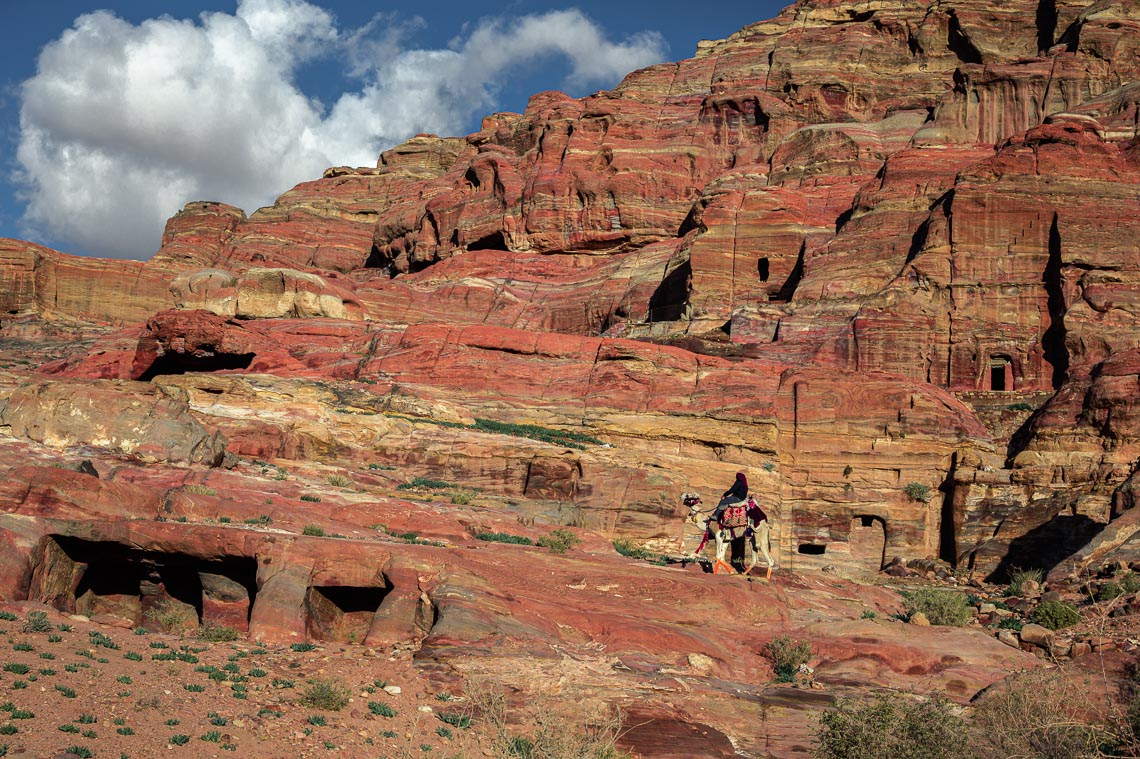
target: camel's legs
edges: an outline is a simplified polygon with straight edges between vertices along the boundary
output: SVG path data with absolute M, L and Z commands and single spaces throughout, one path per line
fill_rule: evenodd
M 758 545 L 765 559 L 767 568 L 766 579 L 770 579 L 773 565 L 769 550 L 770 536 L 770 529 L 767 520 L 761 522 L 753 529 L 753 533 L 751 537 L 752 558 L 748 568 L 748 573 L 758 562 Z
M 724 530 L 719 529 L 714 533 L 716 541 L 716 559 L 713 565 L 714 574 L 719 573 L 723 570 L 726 573 L 735 574 L 736 570 L 732 568 L 730 564 L 725 561 L 725 555 L 729 542 L 726 538 L 726 534 Z

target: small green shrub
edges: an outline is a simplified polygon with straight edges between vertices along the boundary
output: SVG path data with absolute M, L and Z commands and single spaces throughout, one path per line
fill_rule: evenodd
M 201 684 L 191 683 L 186 683 L 182 685 L 186 691 L 199 693 L 205 691 L 205 686 Z
M 451 739 L 453 734 L 449 728 L 442 726 L 438 726 L 436 729 L 436 734 L 445 739 Z
M 9 712 L 10 719 L 17 720 L 27 720 L 36 718 L 33 711 L 21 709 L 16 709 Z
M 124 658 L 131 661 L 142 661 L 142 656 L 139 652 L 129 651 L 124 654 Z
M 347 476 L 340 474 L 331 474 L 326 479 L 329 484 L 335 487 L 349 488 L 353 485 L 353 481 Z
M 75 734 L 80 732 L 80 728 L 70 723 L 69 723 L 58 726 L 58 730 L 67 733 L 71 733 Z
M 397 490 L 429 489 L 434 490 L 442 490 L 456 488 L 454 484 L 446 481 L 424 477 L 416 477 L 409 483 L 402 483 L 397 486 Z
M 95 755 L 93 753 L 88 747 L 75 745 L 68 747 L 65 751 L 65 753 L 74 755 L 82 759 L 89 759 Z
M 77 694 L 75 690 L 69 687 L 64 686 L 60 685 L 56 685 L 55 688 L 63 697 L 68 698 L 76 698 Z
M 965 595 L 952 590 L 939 588 L 920 588 L 902 594 L 904 598 L 904 606 L 909 616 L 920 612 L 924 614 L 932 625 L 951 626 L 962 626 L 968 623 L 974 614 Z
M 187 493 L 211 496 L 217 495 L 217 491 L 213 488 L 204 485 L 196 484 L 183 485 L 182 490 Z
M 453 493 L 451 497 L 451 502 L 456 505 L 467 505 L 473 500 L 474 495 L 471 491 L 463 490 L 458 490 Z
M 1096 595 L 1096 600 L 1102 602 L 1112 600 L 1126 594 L 1121 584 L 1114 582 L 1106 582 L 1100 588 Z
M 473 720 L 469 715 L 452 712 L 442 712 L 437 715 L 439 720 L 449 725 L 462 729 L 466 729 L 471 726 Z
M 1004 592 L 1008 596 L 1021 596 L 1025 591 L 1024 586 L 1026 582 L 1034 582 L 1040 584 L 1043 579 L 1043 571 L 1039 569 L 1013 569 L 1010 573 L 1009 584 Z
M 1033 411 L 1034 407 L 1030 404 L 1025 402 L 1017 402 L 1006 405 L 1006 409 L 1013 411 Z
M 309 682 L 302 694 L 300 701 L 302 705 L 325 710 L 339 711 L 349 703 L 350 691 L 344 684 L 336 680 L 327 678 L 319 678 Z
M 190 741 L 190 736 L 185 734 L 175 734 L 170 737 L 168 743 L 172 745 L 179 746 L 185 745 Z
M 98 721 L 97 717 L 91 714 L 87 713 L 82 713 L 76 721 L 82 724 L 96 724 Z
M 54 627 L 47 617 L 46 612 L 37 610 L 29 612 L 22 627 L 23 633 L 35 633 L 52 632 Z
M 821 715 L 817 735 L 819 743 L 816 756 L 826 759 L 844 759 L 890 757 L 894 759 L 957 759 L 967 755 L 967 732 L 965 723 L 953 713 L 950 703 L 939 699 L 923 702 L 912 701 L 893 694 L 876 694 L 868 699 L 840 699 L 835 710 Z
M 925 503 L 929 501 L 931 496 L 931 489 L 929 486 L 915 482 L 911 482 L 904 488 L 904 492 L 910 501 Z
M 34 647 L 30 644 L 24 642 L 13 644 L 13 650 L 19 652 L 30 652 L 34 650 Z
M 29 667 L 21 663 L 13 663 L 4 664 L 3 670 L 10 673 L 18 675 L 24 675 L 28 673 Z
M 788 636 L 778 636 L 769 642 L 767 646 L 767 655 L 772 663 L 778 682 L 793 682 L 800 667 L 808 662 L 812 658 L 813 653 L 810 643 L 806 641 L 794 641 Z
M 306 494 L 300 496 L 300 500 L 308 502 L 317 503 L 321 502 L 321 497 L 317 496 Z
M 326 533 L 323 528 L 318 525 L 312 524 L 305 524 L 302 530 L 302 534 L 308 536 L 324 537 Z
M 221 741 L 221 732 L 216 730 L 212 730 L 200 736 L 200 740 L 208 742 L 213 742 L 217 743 Z
M 327 726 L 327 718 L 323 715 L 319 715 L 315 714 L 311 715 L 307 718 L 307 723 L 311 725 L 318 726 Z
M 308 642 L 301 642 L 297 643 L 290 644 L 290 650 L 294 652 L 306 652 L 314 650 L 316 648 L 315 644 Z
M 1031 621 L 1051 630 L 1058 630 L 1066 628 L 1078 623 L 1080 619 L 1079 611 L 1071 604 L 1063 601 L 1048 601 L 1040 604 L 1034 609 L 1031 615 Z
M 1014 616 L 1010 616 L 1002 619 L 995 626 L 994 624 L 995 629 L 1007 629 L 1020 632 L 1023 627 L 1023 622 L 1018 618 Z
M 115 730 L 117 734 L 127 736 L 134 735 L 135 731 L 130 727 L 119 727 Z
M 617 553 L 628 558 L 639 560 L 650 559 L 654 555 L 644 548 L 640 547 L 634 545 L 633 541 L 627 538 L 620 538 L 613 541 L 612 544 Z
M 233 626 L 219 625 L 207 625 L 199 628 L 197 636 L 200 640 L 211 642 L 229 642 L 237 640 L 239 636 L 238 632 Z
M 18 616 L 13 613 L 5 611 L 0 611 L 0 620 L 7 621 L 18 621 Z
M 563 554 L 580 543 L 581 541 L 575 534 L 567 530 L 561 529 L 555 529 L 548 534 L 539 538 L 536 542 L 537 545 L 548 548 L 552 553 Z
M 7 724 L 0 726 L 0 735 L 12 735 L 18 733 L 19 729 L 15 726 L 10 724 Z
M 1132 594 L 1140 592 L 1140 574 L 1130 571 L 1120 577 L 1120 584 L 1125 593 Z
M 222 716 L 215 712 L 209 712 L 207 715 L 211 725 L 221 727 L 227 726 L 229 722 L 228 718 Z
M 372 714 L 388 718 L 392 718 L 397 716 L 397 711 L 393 709 L 388 705 L 381 702 L 377 702 L 373 701 L 368 703 L 368 707 Z
M 515 535 L 503 532 L 491 532 L 484 531 L 474 534 L 475 538 L 480 541 L 525 545 L 534 545 L 534 541 L 527 537 Z

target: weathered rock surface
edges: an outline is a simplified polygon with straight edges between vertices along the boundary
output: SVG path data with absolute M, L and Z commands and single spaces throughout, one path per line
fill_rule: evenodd
M 492 114 L 467 138 L 420 135 L 380 155 L 375 168 L 334 167 L 251 215 L 217 202 L 190 203 L 169 221 L 159 252 L 147 263 L 79 259 L 16 240 L 0 244 L 0 599 L 35 599 L 127 627 L 161 604 L 277 642 L 310 638 L 411 651 L 432 676 L 485 676 L 536 693 L 634 706 L 641 722 L 630 743 L 654 755 L 801 755 L 812 744 L 810 714 L 865 686 L 946 693 L 963 703 L 1009 668 L 1033 663 L 1014 638 L 858 619 L 866 604 L 889 614 L 896 598 L 813 570 L 938 578 L 1042 568 L 1051 586 L 1105 563 L 1140 561 L 1135 498 L 1140 456 L 1140 14 L 1122 0 L 883 2 L 801 0 L 773 18 L 699 47 L 693 58 L 633 72 L 615 89 L 576 100 L 556 91 L 535 94 L 522 114 Z M 777 575 L 773 585 L 634 564 L 613 556 L 607 541 L 620 537 L 672 554 L 693 549 L 697 536 L 682 531 L 679 493 L 697 490 L 709 503 L 743 470 L 769 516 Z M 780 632 L 812 636 L 819 692 L 771 686 L 764 645 Z M 586 543 L 570 556 L 470 539 L 481 530 L 537 539 L 557 525 L 577 527 Z M 139 592 L 96 593 L 80 582 L 87 571 L 125 575 Z M 1092 638 L 1057 643 L 1079 657 Z

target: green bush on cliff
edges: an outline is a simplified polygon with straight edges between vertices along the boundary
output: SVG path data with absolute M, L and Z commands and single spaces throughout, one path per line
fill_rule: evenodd
M 962 626 L 968 623 L 974 614 L 966 596 L 953 590 L 937 588 L 921 588 L 903 593 L 904 604 L 908 617 L 920 612 L 925 615 L 932 625 L 953 626 Z
M 945 700 L 916 701 L 893 694 L 879 693 L 867 699 L 839 699 L 834 711 L 824 713 L 820 719 L 817 735 L 820 742 L 815 755 L 824 759 L 865 759 L 871 757 L 890 757 L 894 759 L 956 759 L 967 754 L 967 726 L 954 712 L 952 706 Z
M 1077 624 L 1080 620 L 1079 611 L 1071 604 L 1064 601 L 1047 601 L 1041 603 L 1032 611 L 1031 618 L 1032 622 L 1052 630 L 1059 630 Z
M 551 552 L 561 554 L 566 552 L 581 542 L 577 536 L 568 530 L 556 529 L 547 535 L 541 537 L 536 541 L 536 545 L 548 548 Z
M 811 658 L 813 653 L 810 643 L 806 641 L 795 641 L 788 636 L 778 636 L 768 643 L 766 652 L 775 672 L 777 682 L 794 682 L 796 674 L 802 665 L 806 664 Z
M 483 531 L 475 534 L 474 537 L 478 540 L 489 542 L 493 542 L 523 545 L 534 545 L 534 541 L 528 537 L 515 535 L 503 532 L 495 532 Z
M 917 482 L 911 482 L 904 488 L 904 492 L 910 501 L 925 503 L 929 501 L 931 496 L 931 487 Z

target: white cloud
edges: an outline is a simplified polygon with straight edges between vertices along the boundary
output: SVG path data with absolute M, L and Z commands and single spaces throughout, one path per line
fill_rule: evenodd
M 578 11 L 557 11 L 511 21 L 483 20 L 444 50 L 405 49 L 402 40 L 423 22 L 379 16 L 363 29 L 340 30 L 329 12 L 302 0 L 240 0 L 235 14 L 209 13 L 194 21 L 164 17 L 133 25 L 104 10 L 85 15 L 40 53 L 37 74 L 23 84 L 18 179 L 28 206 L 23 220 L 31 236 L 54 241 L 72 252 L 114 257 L 146 258 L 156 249 L 164 221 L 190 199 L 221 200 L 252 210 L 331 165 L 374 165 L 378 152 L 420 131 L 459 134 L 473 116 L 495 107 L 495 91 L 513 69 L 526 69 L 545 56 L 562 55 L 570 68 L 564 86 L 611 85 L 630 70 L 662 60 L 666 49 L 659 35 L 645 32 L 618 43 L 607 41 L 602 30 Z M 297 88 L 293 74 L 309 60 L 336 54 L 359 81 L 359 90 L 343 94 L 328 112 Z

